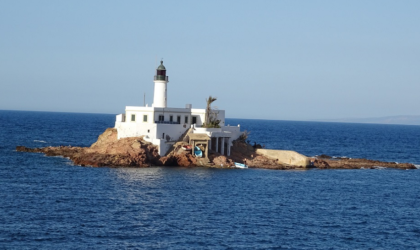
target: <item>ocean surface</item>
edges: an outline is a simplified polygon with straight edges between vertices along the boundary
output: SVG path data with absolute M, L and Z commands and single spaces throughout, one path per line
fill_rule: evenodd
M 0 249 L 294 249 L 420 249 L 420 170 L 326 170 L 286 171 L 255 169 L 166 168 L 98 168 L 74 166 L 69 160 L 61 157 L 46 157 L 41 154 L 16 152 L 15 146 L 41 147 L 63 145 L 90 146 L 106 128 L 114 126 L 115 115 L 11 111 L 0 111 Z M 420 126 L 360 124 L 227 119 L 230 125 L 240 124 L 242 130 L 250 131 L 249 140 L 263 145 L 267 148 L 295 150 L 309 156 L 324 154 L 339 157 L 363 158 L 420 164 Z

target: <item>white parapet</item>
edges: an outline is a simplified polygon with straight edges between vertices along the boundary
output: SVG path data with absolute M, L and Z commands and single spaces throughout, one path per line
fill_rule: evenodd
M 125 114 L 118 114 L 120 115 L 116 115 L 116 122 L 125 122 Z
M 232 139 L 233 140 L 237 139 L 240 135 L 241 134 L 239 126 L 223 126 L 220 128 L 210 128 L 198 127 L 194 127 L 193 133 L 204 133 L 206 134 L 210 137 L 228 137 Z
M 220 128 L 210 128 L 198 127 L 194 127 L 193 133 L 201 133 L 206 134 L 210 137 L 212 137 L 212 134 L 215 133 L 221 133 L 222 131 L 222 129 Z

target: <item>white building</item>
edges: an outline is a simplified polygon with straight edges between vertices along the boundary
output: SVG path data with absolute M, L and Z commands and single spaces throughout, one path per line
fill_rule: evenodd
M 208 149 L 230 156 L 230 149 L 232 145 L 232 141 L 238 138 L 241 135 L 239 126 L 225 126 L 225 110 L 213 110 L 212 114 L 220 121 L 220 128 L 202 128 L 205 118 L 205 109 L 193 109 L 191 104 L 186 104 L 185 108 L 173 108 L 167 107 L 167 90 L 168 76 L 166 76 L 166 69 L 163 65 L 163 60 L 160 65 L 157 69 L 154 79 L 154 98 L 152 107 L 144 106 L 126 106 L 124 114 L 117 115 L 115 126 L 118 132 L 118 138 L 135 137 L 144 136 L 144 139 L 158 146 L 160 156 L 165 155 L 171 146 L 176 142 L 186 133 L 189 128 L 193 128 L 192 133 L 197 134 L 205 134 L 211 138 L 208 144 Z

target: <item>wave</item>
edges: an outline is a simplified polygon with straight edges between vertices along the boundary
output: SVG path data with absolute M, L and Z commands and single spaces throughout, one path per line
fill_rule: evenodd
M 40 140 L 34 140 L 34 142 L 47 143 L 46 141 Z
M 386 167 L 380 166 L 373 166 L 374 169 L 380 169 L 378 170 L 386 169 Z
M 332 156 L 332 159 L 352 159 L 350 157 L 344 156 Z
M 412 164 L 418 169 L 420 169 L 420 165 Z
M 331 156 L 331 159 L 353 159 L 351 157 L 343 156 Z M 315 155 L 310 158 L 318 158 L 319 156 L 320 155 Z

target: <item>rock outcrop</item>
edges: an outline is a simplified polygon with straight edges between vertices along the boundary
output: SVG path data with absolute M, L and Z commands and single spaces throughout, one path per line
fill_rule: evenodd
M 21 146 L 16 147 L 16 151 L 43 153 L 48 156 L 60 156 L 67 157 L 75 163 L 73 164 L 84 166 L 95 166 L 93 167 L 108 166 L 114 167 L 121 166 L 127 166 L 146 167 L 159 164 L 159 158 L 158 149 L 152 144 L 144 141 L 141 137 L 137 138 L 125 138 L 118 140 L 116 129 L 109 128 L 104 133 L 100 135 L 97 141 L 88 148 L 65 146 L 38 148 L 32 149 Z
M 77 147 L 67 146 L 36 148 L 27 148 L 23 146 L 17 146 L 16 151 L 26 152 L 43 153 L 48 156 L 61 156 L 66 157 L 73 161 L 75 165 L 101 167 L 101 166 L 116 167 L 138 167 L 161 166 L 181 166 L 185 167 L 204 166 L 224 168 L 234 166 L 234 162 L 246 163 L 251 168 L 284 169 L 299 169 L 313 167 L 324 169 L 345 168 L 353 169 L 356 168 L 388 168 L 415 169 L 414 165 L 406 163 L 381 162 L 363 159 L 333 159 L 325 155 L 312 160 L 311 166 L 298 166 L 284 163 L 270 156 L 276 156 L 276 154 L 258 154 L 258 148 L 244 142 L 234 140 L 231 155 L 227 157 L 218 153 L 210 151 L 208 158 L 197 158 L 191 154 L 191 151 L 186 151 L 181 148 L 187 143 L 182 141 L 176 143 L 171 150 L 166 156 L 160 157 L 156 146 L 146 141 L 141 137 L 117 139 L 117 130 L 113 128 L 108 128 L 104 133 L 99 136 L 97 141 L 89 147 Z
M 386 168 L 409 169 L 417 169 L 413 164 L 407 163 L 385 162 L 373 160 L 363 159 L 339 158 L 335 159 L 329 156 L 325 155 L 321 155 L 319 158 L 313 159 L 314 167 L 322 169 L 377 169 Z

